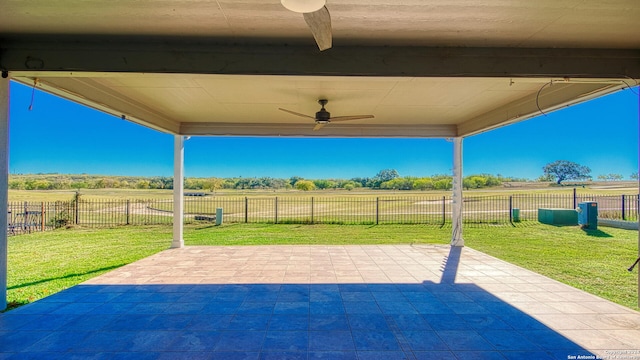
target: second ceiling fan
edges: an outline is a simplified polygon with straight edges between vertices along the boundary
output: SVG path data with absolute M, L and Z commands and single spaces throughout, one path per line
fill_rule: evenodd
M 328 99 L 321 99 L 317 101 L 321 105 L 321 109 L 313 116 L 308 115 L 296 112 L 283 108 L 279 108 L 279 110 L 298 116 L 307 118 L 314 119 L 316 123 L 316 125 L 313 130 L 315 131 L 320 129 L 326 125 L 331 122 L 338 122 L 354 120 L 374 118 L 374 115 L 361 115 L 343 116 L 331 117 L 331 114 L 325 109 L 325 105 L 328 103 Z

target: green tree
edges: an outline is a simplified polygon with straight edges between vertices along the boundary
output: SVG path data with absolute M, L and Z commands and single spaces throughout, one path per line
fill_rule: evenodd
M 226 178 L 228 179 L 224 179 L 223 186 L 224 189 L 234 189 L 236 184 L 235 179 L 234 179 Z
M 139 189 L 149 189 L 151 185 L 151 183 L 149 180 L 145 180 L 141 179 L 136 182 L 136 188 Z
M 339 188 L 342 188 L 349 191 L 353 190 L 353 189 L 362 187 L 361 183 L 350 180 L 346 180 L 348 181 L 341 181 L 338 185 Z
M 586 166 L 581 165 L 574 162 L 569 161 L 565 160 L 559 160 L 548 164 L 543 167 L 543 171 L 545 175 L 552 176 L 556 179 L 556 184 L 561 184 L 562 181 L 567 180 L 580 180 L 589 179 L 591 170 Z
M 49 190 L 52 188 L 52 184 L 50 181 L 46 180 L 42 179 L 44 180 L 38 180 L 34 183 L 35 185 L 35 189 L 38 190 Z
M 450 190 L 452 187 L 452 178 L 448 177 L 441 177 L 436 180 L 433 182 L 434 189 L 439 190 Z
M 328 189 L 337 187 L 335 182 L 331 180 L 320 179 L 318 180 L 314 180 L 313 182 L 318 189 Z
M 635 172 L 631 174 L 630 177 L 630 178 L 634 180 L 638 180 L 639 178 L 638 172 Z
M 349 180 L 355 183 L 360 184 L 361 187 L 368 187 L 366 186 L 370 183 L 370 179 L 368 178 L 356 177 Z
M 225 180 L 218 178 L 213 177 L 208 179 L 204 182 L 204 189 L 206 189 L 212 192 L 214 192 L 217 190 L 222 188 Z
M 275 179 L 271 179 L 271 188 L 277 189 L 290 188 L 292 187 L 289 182 L 289 181 L 285 179 L 273 178 Z
M 298 176 L 293 176 L 289 178 L 289 182 L 292 187 L 295 187 L 295 185 L 299 180 L 303 180 L 304 179 Z
M 295 188 L 299 190 L 306 191 L 310 191 L 315 189 L 315 185 L 312 181 L 306 180 L 298 180 L 295 184 Z
M 424 178 L 419 178 L 415 180 L 413 184 L 413 188 L 417 190 L 429 190 L 433 189 L 434 186 L 433 181 L 431 178 L 426 177 Z
M 470 176 L 463 179 L 463 187 L 467 189 L 476 189 L 485 187 L 487 184 L 487 180 L 484 176 L 476 175 L 472 175 L 474 176 Z
M 411 177 L 405 177 L 403 178 L 397 178 L 381 183 L 380 186 L 381 189 L 406 190 L 412 190 L 415 178 Z
M 173 178 L 171 177 L 156 177 L 158 178 L 153 178 L 152 182 L 156 185 L 152 187 L 154 188 L 161 189 L 172 189 L 173 187 Z
M 399 173 L 394 169 L 386 169 L 379 171 L 373 179 L 371 179 L 371 187 L 378 188 L 380 188 L 382 183 L 390 181 L 400 177 Z
M 235 188 L 238 189 L 246 189 L 251 188 L 251 179 L 249 178 L 240 178 L 236 181 Z
M 494 176 L 489 174 L 483 174 L 482 177 L 484 177 L 485 181 L 485 187 L 489 187 L 498 186 L 502 184 L 502 179 L 504 178 L 500 175 L 498 175 Z
M 25 182 L 21 180 L 11 180 L 9 183 L 9 188 L 13 190 L 24 190 L 25 188 Z
M 184 182 L 184 188 L 194 190 L 199 190 L 204 188 L 204 179 L 198 178 L 186 178 Z
M 71 183 L 70 187 L 73 189 L 85 189 L 89 187 L 89 185 L 84 181 L 75 181 Z

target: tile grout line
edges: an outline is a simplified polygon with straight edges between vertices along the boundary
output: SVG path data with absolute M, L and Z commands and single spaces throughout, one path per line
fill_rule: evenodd
M 395 321 L 392 316 L 388 315 L 384 315 L 385 320 L 396 338 L 400 346 L 401 350 L 404 354 L 407 359 L 416 360 L 416 358 L 409 343 L 404 336 Z

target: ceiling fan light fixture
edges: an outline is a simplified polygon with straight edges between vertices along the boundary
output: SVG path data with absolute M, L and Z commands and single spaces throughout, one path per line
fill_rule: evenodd
M 299 13 L 309 13 L 317 11 L 324 7 L 326 3 L 326 0 L 281 0 L 281 4 L 287 9 L 294 12 Z

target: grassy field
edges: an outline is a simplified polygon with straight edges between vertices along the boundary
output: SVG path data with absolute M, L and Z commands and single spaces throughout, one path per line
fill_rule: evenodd
M 637 309 L 637 273 L 627 273 L 626 269 L 636 258 L 638 232 L 603 227 L 596 231 L 584 231 L 577 227 L 557 227 L 539 224 L 523 228 L 499 227 L 469 228 L 465 230 L 466 244 L 470 247 L 537 272 L 631 308 Z M 14 307 L 46 296 L 115 268 L 168 248 L 171 241 L 171 228 L 166 226 L 147 227 L 122 227 L 107 229 L 66 229 L 11 237 L 9 241 L 9 271 L 8 298 Z M 190 225 L 185 228 L 186 245 L 330 244 L 448 243 L 451 229 L 418 225 L 298 225 L 233 224 L 216 227 Z
M 296 190 L 230 190 L 224 189 L 211 194 L 215 196 L 252 197 L 278 196 L 283 197 L 339 196 L 356 197 L 386 196 L 403 195 L 436 197 L 451 195 L 451 191 L 404 191 L 357 189 L 350 191 L 341 189 L 331 190 L 300 191 Z M 81 189 L 79 192 L 82 198 L 89 200 L 120 199 L 142 200 L 172 199 L 172 190 L 117 189 Z M 555 186 L 551 184 L 533 182 L 531 183 L 507 183 L 502 186 L 493 188 L 467 190 L 464 192 L 472 196 L 509 195 L 524 193 L 572 193 L 574 186 Z M 625 182 L 590 182 L 584 188 L 580 183 L 576 187 L 578 194 L 610 195 L 633 194 L 638 194 L 638 182 L 623 181 Z M 76 194 L 76 190 L 9 190 L 9 201 L 68 201 L 73 199 Z M 184 190 L 188 192 L 209 192 L 198 190 Z
M 83 189 L 78 192 L 83 199 L 97 199 L 101 200 L 108 199 L 129 199 L 133 200 L 140 199 L 172 199 L 172 190 L 153 190 L 131 189 Z M 9 190 L 9 201 L 42 201 L 46 202 L 61 201 L 69 201 L 74 199 L 76 195 L 76 190 Z

